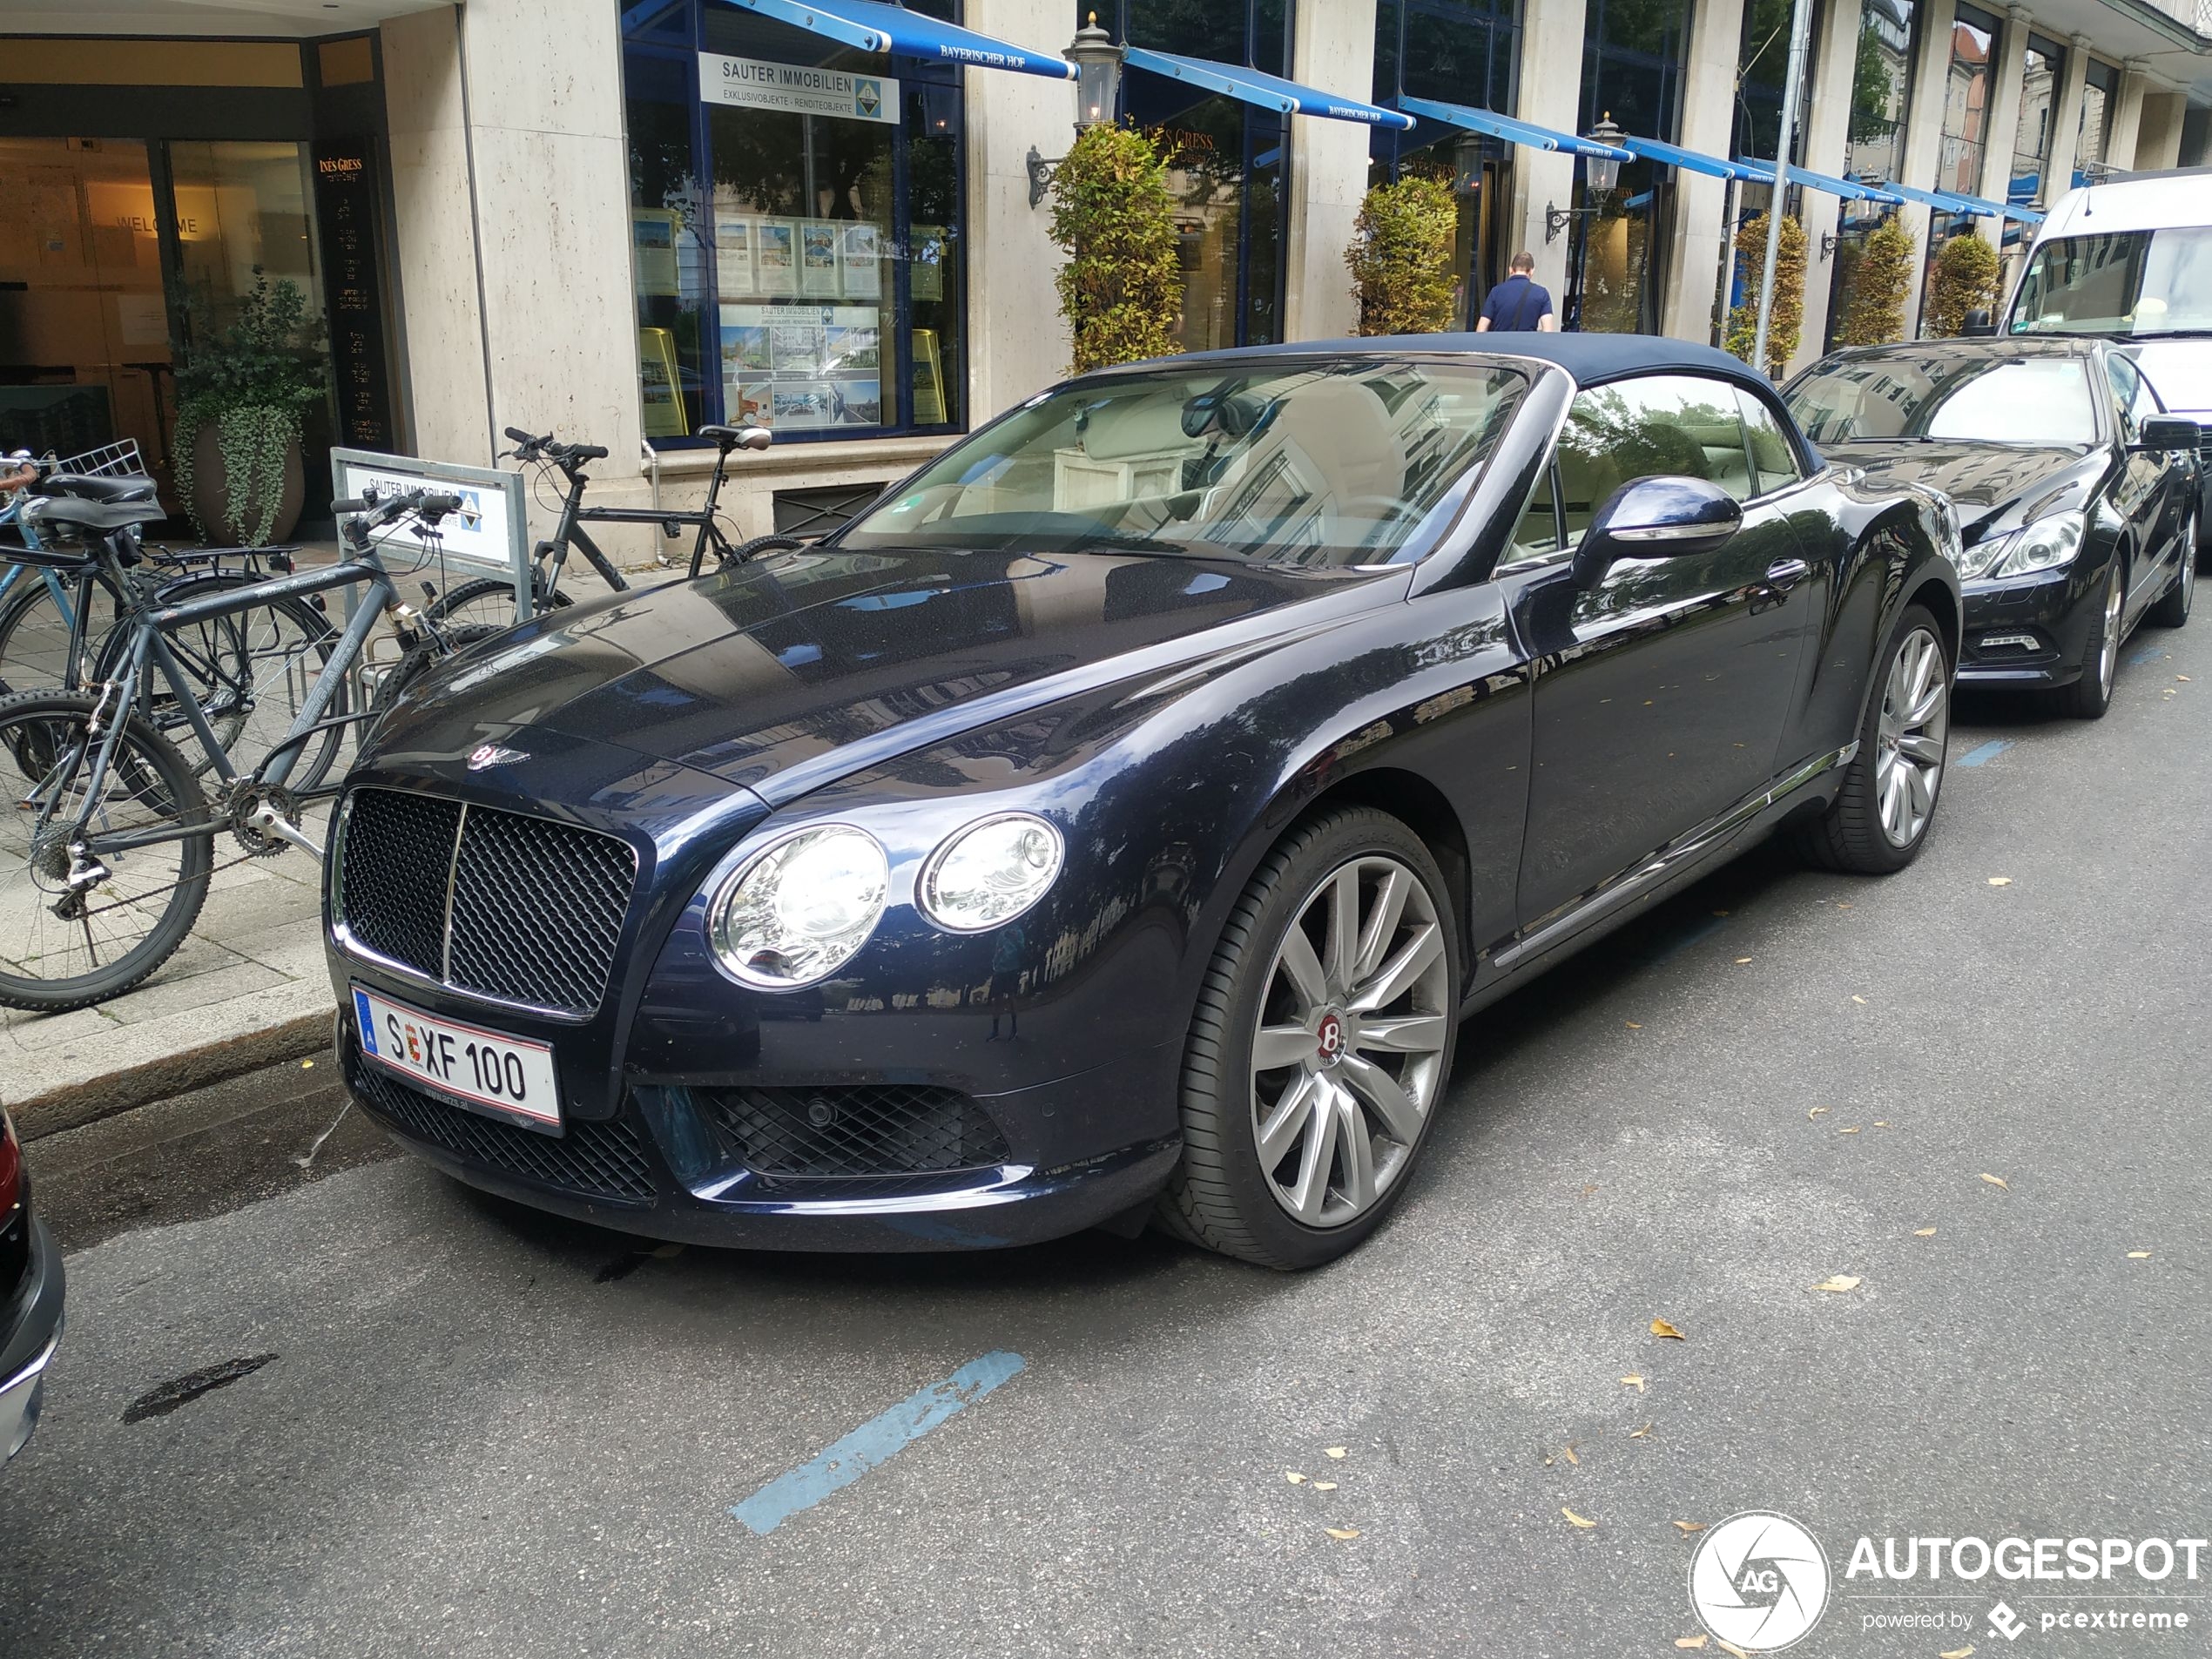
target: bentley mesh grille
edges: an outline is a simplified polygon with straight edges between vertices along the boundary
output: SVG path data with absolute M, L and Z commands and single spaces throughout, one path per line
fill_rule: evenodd
M 610 836 L 536 817 L 403 792 L 372 788 L 356 791 L 350 802 L 341 857 L 341 914 L 350 934 L 370 950 L 455 988 L 505 1001 L 581 1013 L 595 1009 L 604 995 L 636 878 L 636 855 L 626 843 Z
M 808 1179 L 928 1175 L 995 1166 L 1010 1157 L 1005 1135 L 974 1099 L 948 1089 L 901 1085 L 864 1085 L 813 1088 L 742 1088 L 696 1090 L 696 1096 L 724 1132 L 747 1167 L 762 1177 Z

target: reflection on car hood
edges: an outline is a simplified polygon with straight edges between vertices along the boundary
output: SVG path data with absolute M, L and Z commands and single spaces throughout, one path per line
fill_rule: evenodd
M 1944 492 L 1957 504 L 1966 545 L 2056 510 L 2078 505 L 2107 462 L 2101 449 L 1934 442 L 1875 442 L 1824 445 L 1823 452 L 1880 482 L 1916 482 Z
M 388 729 L 393 744 L 421 745 L 442 722 L 480 734 L 533 726 L 630 749 L 700 769 L 781 801 L 853 769 L 986 720 L 1001 720 L 1097 680 L 1150 671 L 1335 621 L 1402 594 L 1406 571 L 1391 575 L 1138 556 L 1001 553 L 855 553 L 832 550 L 777 555 L 696 583 L 680 582 L 536 620 L 467 655 L 409 693 Z M 1302 601 L 1298 617 L 1258 617 Z

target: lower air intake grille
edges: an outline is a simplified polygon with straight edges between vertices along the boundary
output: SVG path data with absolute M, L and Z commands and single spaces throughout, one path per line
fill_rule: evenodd
M 1008 1146 L 1000 1128 L 974 1100 L 952 1089 L 917 1086 L 870 1085 L 813 1088 L 748 1088 L 696 1090 L 694 1096 L 733 1144 L 746 1166 L 762 1177 L 806 1179 L 925 1175 L 995 1166 L 1008 1161 Z
M 408 1137 L 435 1146 L 457 1157 L 584 1197 L 628 1204 L 651 1203 L 658 1194 L 638 1136 L 626 1122 L 570 1121 L 564 1137 L 556 1138 L 487 1118 L 446 1103 L 366 1062 L 348 1041 L 345 1070 L 355 1093 L 372 1113 Z

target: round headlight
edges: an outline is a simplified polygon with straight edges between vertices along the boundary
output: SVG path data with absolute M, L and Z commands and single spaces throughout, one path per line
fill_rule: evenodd
M 768 989 L 787 989 L 810 984 L 834 972 L 864 945 L 883 911 L 889 885 L 885 852 L 872 836 L 850 826 L 831 825 L 797 830 L 763 850 L 725 881 L 710 905 L 708 927 L 714 954 L 725 971 L 742 982 Z
M 932 853 L 924 867 L 917 888 L 918 907 L 936 925 L 954 932 L 980 932 L 1008 921 L 1036 903 L 1062 868 L 1063 851 L 1061 835 L 1049 822 L 1028 813 L 1008 813 L 980 819 L 953 833 Z

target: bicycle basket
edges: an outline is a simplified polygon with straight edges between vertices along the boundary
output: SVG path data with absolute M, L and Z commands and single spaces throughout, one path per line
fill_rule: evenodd
M 56 470 L 80 475 L 118 477 L 144 477 L 147 475 L 136 439 L 125 439 L 56 462 Z

